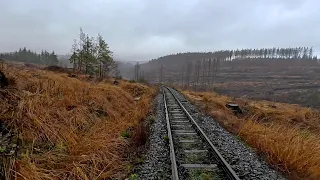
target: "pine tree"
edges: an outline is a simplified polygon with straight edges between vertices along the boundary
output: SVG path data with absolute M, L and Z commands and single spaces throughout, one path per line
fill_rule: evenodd
M 309 54 L 307 55 L 309 55 L 309 59 L 312 59 L 313 57 L 313 48 L 312 46 L 309 50 Z
M 84 44 L 83 45 L 83 51 L 82 56 L 85 69 L 85 74 L 89 74 L 92 75 L 94 70 L 94 66 L 96 63 L 95 52 L 95 48 L 96 48 L 94 43 L 91 37 L 90 39 L 88 35 L 86 35 L 86 39 Z
M 77 41 L 78 40 L 74 39 L 74 42 L 72 46 L 71 52 L 72 54 L 69 60 L 71 64 L 72 62 L 73 66 L 73 71 L 75 72 L 77 67 L 78 59 L 79 58 L 77 53 L 78 49 L 78 46 Z
M 83 32 L 82 28 L 80 28 L 80 33 L 78 43 L 75 39 L 71 49 L 72 54 L 69 60 L 73 65 L 73 69 L 90 75 L 96 74 L 101 77 L 107 75 L 116 74 L 116 65 L 112 57 L 112 53 L 109 49 L 108 45 L 100 34 L 98 35 L 97 39 L 91 37 Z
M 140 66 L 138 62 L 137 63 L 135 66 L 135 81 L 139 81 L 140 77 Z
M 112 57 L 112 53 L 109 49 L 108 45 L 100 34 L 98 36 L 97 42 L 98 40 L 97 51 L 97 56 L 99 67 L 99 73 L 100 77 L 103 77 L 105 75 L 111 75 L 112 71 L 116 69 L 116 65 Z
M 80 28 L 79 41 L 78 57 L 78 63 L 79 71 L 82 72 L 83 63 L 84 59 L 84 51 L 83 47 L 85 46 L 86 39 L 86 35 L 83 31 L 82 28 Z
M 49 55 L 48 59 L 49 58 L 50 65 L 58 65 L 58 61 L 57 56 L 54 51 Z

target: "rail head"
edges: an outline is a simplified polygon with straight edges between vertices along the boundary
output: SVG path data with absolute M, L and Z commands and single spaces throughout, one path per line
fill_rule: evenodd
M 194 125 L 198 131 L 200 135 L 204 138 L 210 147 L 213 151 L 216 158 L 220 163 L 223 167 L 222 167 L 224 170 L 229 179 L 236 180 L 241 180 L 228 163 L 219 152 L 218 150 L 213 144 L 207 136 L 202 129 L 196 122 L 180 101 L 173 92 L 170 88 L 166 87 L 165 88 L 169 90 L 169 91 L 177 102 L 178 102 L 179 105 L 183 110 Z

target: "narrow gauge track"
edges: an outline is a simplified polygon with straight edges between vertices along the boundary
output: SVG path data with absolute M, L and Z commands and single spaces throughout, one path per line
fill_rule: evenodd
M 174 94 L 172 89 L 166 87 L 162 87 L 164 102 L 167 125 L 168 133 L 168 138 L 170 146 L 170 153 L 172 173 L 172 180 L 187 179 L 219 179 L 240 180 L 231 167 L 221 155 L 208 138 L 186 109 Z

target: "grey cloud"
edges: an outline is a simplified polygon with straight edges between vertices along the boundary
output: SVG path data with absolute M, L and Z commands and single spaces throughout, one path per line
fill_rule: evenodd
M 93 0 L 89 1 L 81 0 L 57 0 L 53 1 L 33 0 L 0 0 L 0 21 L 1 25 L 0 32 L 0 51 L 12 51 L 22 46 L 26 46 L 39 52 L 43 48 L 63 54 L 68 53 L 74 38 L 76 38 L 80 27 L 86 32 L 93 36 L 100 33 L 104 36 L 116 56 L 129 60 L 145 60 L 166 54 L 184 51 L 209 51 L 209 50 L 282 46 L 313 46 L 320 49 L 319 36 L 320 25 L 318 25 L 320 3 L 316 0 L 226 0 L 222 1 L 214 0 Z

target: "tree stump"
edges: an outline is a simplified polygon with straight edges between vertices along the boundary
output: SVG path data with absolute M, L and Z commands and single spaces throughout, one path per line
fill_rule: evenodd
M 225 105 L 227 106 L 226 107 L 232 110 L 235 114 L 235 115 L 239 114 L 243 114 L 243 112 L 239 106 L 238 104 L 229 103 Z
M 115 85 L 119 85 L 119 82 L 115 80 L 113 83 Z

